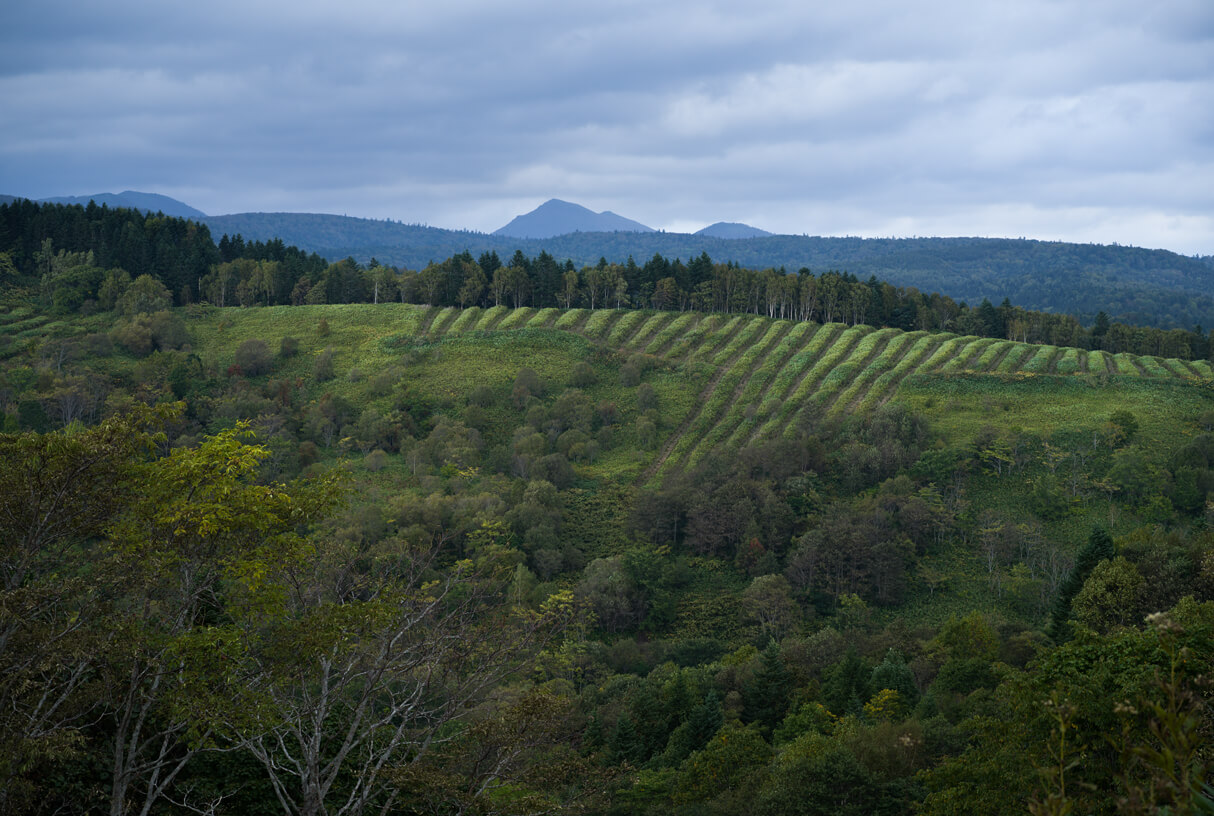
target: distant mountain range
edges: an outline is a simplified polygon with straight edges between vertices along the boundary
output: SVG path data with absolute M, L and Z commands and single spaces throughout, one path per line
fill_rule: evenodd
M 168 196 L 152 193 L 146 193 L 128 190 L 118 194 L 108 193 L 100 193 L 92 195 L 55 197 L 35 200 L 39 203 L 48 203 L 87 206 L 91 200 L 99 206 L 106 205 L 112 208 L 123 207 L 148 212 L 162 212 L 166 215 L 198 220 L 205 217 L 205 213 Z M 0 203 L 10 203 L 18 197 L 0 194 Z
M 612 213 L 596 213 L 574 204 L 553 199 L 492 234 L 314 213 L 250 213 L 209 216 L 167 197 L 127 192 L 113 197 L 95 196 L 70 199 L 74 204 L 91 200 L 170 214 L 184 213 L 208 225 L 214 238 L 238 234 L 251 241 L 279 240 L 334 261 L 350 256 L 363 263 L 371 260 L 416 270 L 468 250 L 475 256 L 494 251 L 505 262 L 518 250 L 532 258 L 545 251 L 561 262 L 570 260 L 579 267 L 600 261 L 644 264 L 658 254 L 668 260 L 696 258 L 705 253 L 716 262 L 734 262 L 745 268 L 782 268 L 792 273 L 804 267 L 818 273 L 832 269 L 943 294 L 975 304 L 986 297 L 996 304 L 1005 298 L 1029 309 L 1072 313 L 1089 322 L 1101 309 L 1113 319 L 1132 324 L 1187 328 L 1214 325 L 1214 258 L 1192 258 L 1164 250 L 1017 239 L 949 238 L 875 239 L 772 235 L 743 224 L 720 222 L 693 234 L 659 232 Z M 523 237 L 570 226 L 572 231 L 540 237 Z
M 598 213 L 580 205 L 556 199 L 551 199 L 530 212 L 516 217 L 511 222 L 491 233 L 496 236 L 531 239 L 546 239 L 574 233 L 608 233 L 613 232 L 652 233 L 657 231 L 639 222 L 625 218 L 609 211 Z M 694 233 L 695 235 L 727 239 L 751 238 L 768 236 L 772 233 L 744 224 L 732 222 L 717 222 Z
M 601 257 L 610 262 L 644 264 L 658 253 L 668 260 L 697 258 L 704 252 L 717 262 L 733 261 L 742 267 L 847 271 L 864 280 L 872 276 L 900 286 L 912 286 L 976 304 L 986 297 L 997 304 L 1005 298 L 1028 309 L 1074 313 L 1087 323 L 1102 309 L 1113 319 L 1132 324 L 1184 328 L 1214 325 L 1214 267 L 1208 259 L 1191 258 L 1164 250 L 1017 239 L 953 238 L 876 239 L 780 235 L 740 238 L 660 232 L 575 232 L 548 238 L 520 238 L 320 214 L 248 213 L 203 218 L 215 237 L 239 233 L 247 240 L 280 239 L 335 261 L 348 256 L 365 263 L 373 258 L 383 263 L 417 269 L 467 250 L 475 256 L 494 251 L 506 263 L 516 250 L 534 258 L 543 250 L 562 262 L 569 258 L 577 267 L 596 264 Z

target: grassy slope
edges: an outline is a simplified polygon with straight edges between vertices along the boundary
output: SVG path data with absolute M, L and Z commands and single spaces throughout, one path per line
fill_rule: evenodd
M 1188 420 L 1214 405 L 1214 386 L 1201 367 L 1116 356 L 1122 376 L 1099 373 L 1049 374 L 1036 372 L 1073 369 L 1065 352 L 1043 347 L 986 353 L 998 344 L 973 338 L 921 345 L 917 354 L 905 354 L 900 332 L 840 331 L 792 331 L 765 318 L 698 316 L 689 319 L 583 310 L 574 314 L 531 310 L 464 313 L 398 304 L 192 310 L 186 319 L 194 350 L 207 370 L 222 372 L 233 362 L 237 347 L 248 338 L 263 338 L 275 352 L 285 335 L 299 339 L 300 354 L 277 362 L 271 377 L 303 380 L 302 399 L 315 400 L 328 391 L 361 406 L 389 407 L 389 395 L 374 389 L 371 380 L 384 372 L 424 394 L 443 411 L 458 415 L 475 386 L 489 386 L 505 403 L 519 369 L 533 367 L 555 395 L 567 388 L 575 363 L 588 361 L 598 381 L 584 390 L 594 403 L 614 402 L 622 415 L 611 446 L 594 462 L 575 465 L 580 481 L 568 532 L 583 531 L 592 556 L 610 553 L 625 541 L 621 501 L 637 480 L 645 483 L 663 449 L 674 452 L 662 472 L 704 452 L 704 443 L 732 446 L 782 433 L 801 404 L 816 401 L 840 412 L 871 409 L 892 400 L 925 414 L 945 445 L 965 447 L 987 429 L 1018 430 L 1041 438 L 1064 438 L 1086 432 L 1121 407 L 1138 416 L 1144 448 L 1171 449 L 1179 433 L 1193 432 Z M 1002 607 L 970 550 L 956 549 L 934 556 L 950 579 L 947 589 L 931 594 L 913 581 L 908 605 L 897 613 L 930 620 L 968 607 Z M 618 367 L 640 349 L 653 350 L 644 380 L 655 389 L 662 420 L 655 446 L 642 450 L 635 434 L 636 387 L 622 385 Z M 26 347 L 51 332 L 105 331 L 111 324 L 109 316 L 53 323 L 21 310 L 0 314 L 0 334 L 10 338 L 10 348 Z M 977 478 L 969 501 L 1004 511 L 1013 518 L 1031 518 L 1025 503 L 1032 467 L 1015 476 Z M 1106 506 L 1094 501 L 1045 526 L 1046 536 L 1070 542 L 1081 541 L 1092 523 L 1106 519 Z M 388 468 L 375 474 L 353 465 L 372 488 L 392 492 L 408 482 L 405 465 L 395 456 Z M 489 414 L 485 444 L 508 444 L 519 413 L 498 406 Z M 789 401 L 760 413 L 784 417 L 774 422 L 758 422 L 746 403 L 775 393 Z M 335 378 L 322 384 L 312 380 L 313 361 L 326 349 L 334 350 Z M 684 601 L 688 616 L 711 615 L 709 599 L 695 594 Z M 110 372 L 142 364 L 120 353 L 99 362 Z M 706 574 L 694 584 L 718 593 L 720 582 Z M 609 339 L 632 344 L 621 351 L 604 345 Z M 887 339 L 888 357 L 877 357 L 878 341 Z M 820 385 L 846 397 L 831 401 Z

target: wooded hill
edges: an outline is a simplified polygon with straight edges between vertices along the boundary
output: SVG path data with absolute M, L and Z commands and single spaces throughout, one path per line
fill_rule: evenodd
M 403 813 L 432 812 L 435 802 L 507 813 L 1022 813 L 1029 802 L 1074 802 L 1091 813 L 1179 773 L 1181 782 L 1141 795 L 1196 811 L 1210 717 L 1198 677 L 1214 664 L 1214 386 L 1206 362 L 1122 356 L 978 338 L 732 315 L 399 304 L 186 309 L 51 320 L 27 308 L 7 308 L 0 332 L 21 339 L 2 374 L 6 427 L 46 434 L 2 437 L 6 540 L 40 507 L 82 521 L 5 593 L 21 635 L 3 653 L 9 809 L 221 802 L 237 811 L 322 812 L 362 793 Z M 155 444 L 172 456 L 109 452 L 107 470 L 58 483 L 131 409 L 184 401 Z M 323 655 L 406 635 L 410 647 L 387 663 L 351 663 L 384 674 L 362 687 L 359 672 L 330 687 L 321 732 L 298 731 Z M 444 705 L 398 709 L 399 743 L 353 706 L 360 693 L 386 702 L 425 693 Z M 131 601 L 179 590 L 181 576 L 209 581 L 187 596 L 216 600 L 134 619 Z M 1047 771 L 1061 721 L 1085 760 L 1064 792 Z M 437 581 L 451 601 L 419 609 L 407 627 L 383 611 Z M 51 681 L 75 704 L 60 716 L 39 715 L 29 678 Z M 497 655 L 446 655 L 422 647 L 449 636 L 512 647 Z M 275 502 L 299 502 L 304 548 L 262 513 Z M 95 566 L 48 607 L 37 594 L 83 558 Z M 126 654 L 104 634 L 118 625 L 172 648 Z M 375 773 L 340 752 L 359 739 L 392 771 Z M 282 763 L 288 753 L 314 755 L 335 786 Z M 91 618 L 72 617 L 100 591 L 127 599 Z M 136 581 L 125 553 L 190 569 L 141 571 Z M 159 726 L 133 742 L 125 717 L 145 711 Z M 68 662 L 83 645 L 118 671 Z M 309 490 L 333 497 L 335 474 L 353 483 L 336 507 Z M 52 481 L 32 497 L 24 485 L 36 466 Z M 38 640 L 57 620 L 69 624 L 62 640 Z M 1160 745 L 1179 753 L 1170 765 L 1146 757 Z M 187 729 L 211 729 L 208 743 L 183 743 Z M 137 519 L 178 519 L 175 535 Z M 218 673 L 213 648 L 240 670 Z M 136 746 L 116 767 L 115 740 Z M 1138 701 L 1135 714 L 1116 714 L 1117 700 Z
M 643 266 L 575 268 L 569 307 L 529 302 L 553 258 L 495 266 L 461 255 L 416 272 L 325 261 L 297 250 L 225 241 L 200 282 L 210 304 L 172 305 L 171 270 L 153 260 L 139 277 L 29 232 L 38 259 L 17 256 L 0 279 L 0 811 L 15 813 L 386 813 L 847 814 L 1200 813 L 1212 806 L 1209 677 L 1214 671 L 1214 374 L 1189 331 L 1176 357 L 1006 339 L 1008 327 L 1078 325 L 1009 308 L 1001 336 L 870 325 L 859 316 L 911 302 L 989 327 L 1002 307 L 967 308 L 838 275 L 811 279 L 850 294 L 831 316 L 801 308 L 809 277 L 752 274 L 707 260 L 704 311 L 614 309 Z M 155 218 L 124 221 L 115 234 L 160 236 L 166 264 L 187 257 L 199 234 Z M 396 285 L 392 302 L 307 303 L 318 298 L 374 299 Z M 301 288 L 302 305 L 265 305 Z
M 974 305 L 985 299 L 998 303 L 1005 299 L 1027 310 L 1074 315 L 1087 326 L 1103 311 L 1112 321 L 1133 325 L 1190 330 L 1214 326 L 1214 258 L 1191 258 L 1162 250 L 1021 240 L 966 238 L 876 239 L 786 236 L 734 239 L 667 233 L 575 233 L 541 241 L 329 215 L 284 213 L 255 213 L 202 218 L 215 237 L 227 236 L 282 249 L 291 246 L 335 262 L 348 257 L 366 266 L 375 258 L 380 264 L 416 270 L 459 254 L 538 257 L 545 254 L 577 268 L 596 265 L 602 259 L 619 266 L 648 265 L 655 255 L 687 264 L 704 255 L 742 268 L 821 273 L 837 269 L 864 280 L 872 276 L 897 286 L 946 294 L 956 301 Z M 118 236 L 98 223 L 97 205 L 86 218 L 82 207 L 60 208 L 21 200 L 0 206 L 0 246 L 11 246 L 19 268 L 30 260 L 44 238 L 50 237 L 58 248 L 78 252 L 92 250 L 100 257 L 122 252 L 122 267 L 133 275 L 141 274 L 163 248 L 168 227 L 159 227 L 151 251 L 131 252 L 133 235 Z M 188 279 L 197 282 L 208 262 L 209 244 L 177 261 L 165 257 L 159 267 L 176 297 Z M 646 306 L 648 292 L 632 305 Z M 175 232 L 187 230 L 184 220 Z
M 1203 359 L 1212 353 L 1209 338 L 1201 328 L 1163 330 L 1112 322 L 1102 310 L 1087 329 L 1072 315 L 1028 311 L 1005 300 L 997 308 L 986 300 L 972 307 L 944 295 L 895 286 L 872 277 L 863 282 L 850 273 L 744 269 L 732 263 L 715 263 L 705 253 L 685 263 L 655 255 L 644 263 L 609 264 L 605 259 L 579 270 L 570 259 L 561 264 L 546 251 L 531 259 L 517 250 L 507 264 L 493 251 L 474 258 L 468 251 L 416 271 L 374 264 L 365 267 L 350 258 L 332 264 L 278 240 L 262 243 L 224 236 L 215 247 L 206 228 L 187 221 L 99 207 L 40 206 L 26 202 L 0 211 L 0 285 L 27 288 L 42 306 L 58 314 L 113 308 L 118 291 L 143 276 L 165 289 L 171 302 L 254 305 L 377 302 L 399 298 L 402 302 L 468 306 L 651 306 L 667 310 L 759 314 L 805 320 L 945 331 L 1110 351 Z
M 364 264 L 376 257 L 381 263 L 416 269 L 467 250 L 475 255 L 493 251 L 506 258 L 518 250 L 533 258 L 544 251 L 561 261 L 571 259 L 577 267 L 596 264 L 600 258 L 623 265 L 632 257 L 640 265 L 656 254 L 686 262 L 703 254 L 750 269 L 782 268 L 790 272 L 844 270 L 862 279 L 875 276 L 892 284 L 945 293 L 957 300 L 976 304 L 985 298 L 997 303 L 1005 298 L 1026 309 L 1073 314 L 1087 324 L 1102 310 L 1114 320 L 1137 325 L 1191 329 L 1196 325 L 1214 327 L 1214 264 L 1164 250 L 1017 239 L 955 238 L 878 239 L 789 236 L 731 239 L 672 233 L 576 233 L 543 240 L 509 239 L 475 233 L 327 215 L 254 213 L 204 218 L 216 236 L 242 234 L 246 240 L 268 241 L 277 238 L 335 261 L 350 256 Z

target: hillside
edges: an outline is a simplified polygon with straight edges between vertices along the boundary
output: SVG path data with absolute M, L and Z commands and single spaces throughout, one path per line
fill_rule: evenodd
M 391 370 L 392 347 L 413 345 L 477 363 L 474 376 L 460 364 L 449 374 L 449 387 L 465 390 L 475 385 L 510 380 L 516 367 L 532 364 L 544 376 L 566 379 L 576 357 L 593 352 L 635 366 L 656 383 L 663 418 L 651 453 L 585 466 L 589 475 L 613 473 L 627 484 L 658 486 L 674 475 L 693 471 L 709 458 L 794 436 L 807 424 L 867 415 L 891 401 L 932 415 L 944 399 L 950 410 L 939 419 L 967 435 L 976 434 L 993 403 L 1001 412 L 999 424 L 1046 435 L 1086 425 L 1090 416 L 1122 407 L 1143 415 L 1149 428 L 1169 420 L 1158 412 L 1160 401 L 1178 400 L 1197 409 L 1214 394 L 1214 371 L 1208 361 L 1167 359 L 941 333 L 777 320 L 754 316 L 599 309 L 431 308 L 388 303 L 380 306 L 278 307 L 233 310 L 204 307 L 190 329 L 200 341 L 195 350 L 207 365 L 221 367 L 240 340 L 257 337 L 270 343 L 323 317 L 340 331 L 322 344 L 351 347 L 346 364 L 364 371 Z M 20 361 L 22 343 L 67 332 L 69 336 L 89 324 L 47 317 L 27 308 L 7 308 L 0 316 L 4 355 Z M 370 398 L 362 386 L 342 387 L 360 402 Z M 490 348 L 509 352 L 500 360 L 476 350 Z M 980 395 L 984 407 L 960 407 Z M 610 388 L 624 405 L 634 398 Z M 537 348 L 547 349 L 545 360 L 532 355 Z
M 108 312 L 61 317 L 26 306 L 0 306 L 0 532 L 18 531 L 55 501 L 64 520 L 16 590 L 0 589 L 5 608 L 28 608 L 0 661 L 28 683 L 0 684 L 1 758 L 47 745 L 23 720 L 51 677 L 66 698 L 99 717 L 53 722 L 74 749 L 10 767 L 8 790 L 67 812 L 87 812 L 119 742 L 134 688 L 160 704 L 155 747 L 172 746 L 182 795 L 214 790 L 236 812 L 273 811 L 278 781 L 302 784 L 288 766 L 259 764 L 256 741 L 291 733 L 343 773 L 339 794 L 365 783 L 379 804 L 396 796 L 490 811 L 502 803 L 475 786 L 486 749 L 510 755 L 491 772 L 510 789 L 506 813 L 747 814 L 785 801 L 832 814 L 843 796 L 863 813 L 1018 813 L 1054 789 L 1046 776 L 1060 709 L 1071 741 L 1092 751 L 1069 775 L 1082 811 L 1111 815 L 1126 772 L 1152 772 L 1123 758 L 1157 744 L 1159 721 L 1109 713 L 1129 699 L 1143 712 L 1171 701 L 1186 713 L 1173 740 L 1195 752 L 1184 768 L 1204 767 L 1209 716 L 1194 694 L 1214 663 L 1214 541 L 1208 520 L 1214 489 L 1214 372 L 1209 364 L 963 336 L 697 312 L 429 307 L 398 303 L 141 310 L 134 283 Z M 360 718 L 356 703 L 368 689 L 417 747 L 437 733 L 445 743 L 394 759 L 391 775 L 374 776 L 336 750 L 343 739 L 374 740 L 384 728 Z M 298 727 L 317 688 L 331 701 L 320 732 Z M 215 751 L 179 736 L 218 722 Z M 71 684 L 85 667 L 106 683 Z M 57 623 L 69 640 L 34 637 Z M 418 715 L 408 702 L 424 694 L 432 704 Z
M 205 213 L 182 202 L 164 195 L 127 190 L 119 194 L 107 193 L 78 196 L 65 196 L 39 199 L 37 203 L 45 203 L 87 206 L 91 201 L 98 206 L 105 205 L 111 208 L 118 207 L 134 209 L 147 213 L 162 212 L 166 215 L 197 220 L 205 217 Z M 3 197 L 8 199 L 10 203 L 13 197 Z

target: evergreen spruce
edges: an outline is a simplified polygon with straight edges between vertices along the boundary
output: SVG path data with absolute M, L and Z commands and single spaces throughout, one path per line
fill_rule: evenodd
M 1093 529 L 1085 546 L 1078 555 L 1074 566 L 1062 583 L 1051 613 L 1051 618 L 1047 633 L 1057 642 L 1065 641 L 1069 635 L 1067 624 L 1071 611 L 1071 603 L 1095 567 L 1101 560 L 1112 559 L 1115 554 L 1115 545 L 1107 530 L 1098 526 Z

